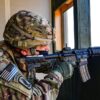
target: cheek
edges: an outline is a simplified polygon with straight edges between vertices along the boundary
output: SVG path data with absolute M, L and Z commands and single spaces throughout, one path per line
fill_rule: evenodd
M 49 51 L 51 49 L 47 46 L 39 46 L 35 48 L 37 49 L 35 50 L 44 51 Z
M 37 51 L 35 51 L 35 55 L 39 55 L 39 52 Z
M 47 45 L 45 48 L 46 51 L 49 51 L 50 49 Z

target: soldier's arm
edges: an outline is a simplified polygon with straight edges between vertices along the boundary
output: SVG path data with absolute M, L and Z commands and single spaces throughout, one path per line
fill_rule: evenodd
M 61 62 L 57 65 L 59 66 L 57 66 L 46 76 L 45 76 L 43 80 L 41 80 L 36 84 L 35 85 L 33 89 L 33 90 L 37 92 L 32 93 L 37 96 L 37 95 L 41 95 L 39 96 L 43 95 L 43 97 L 48 98 L 50 98 L 50 100 L 56 100 L 57 95 L 58 95 L 60 85 L 62 84 L 63 80 L 67 79 L 71 77 L 73 73 L 73 68 L 71 64 L 69 64 L 71 63 Z
M 6 54 L 6 52 L 2 49 L 0 49 L 0 100 L 22 100 L 22 99 L 26 100 L 30 100 L 30 99 L 32 95 L 32 88 L 28 88 L 26 87 L 30 84 L 27 84 L 27 79 L 26 81 L 16 65 L 12 62 L 8 54 Z

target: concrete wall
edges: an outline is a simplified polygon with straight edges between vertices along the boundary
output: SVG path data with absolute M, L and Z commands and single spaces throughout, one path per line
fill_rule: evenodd
M 5 24 L 10 17 L 12 15 L 16 12 L 20 10 L 28 10 L 40 15 L 41 16 L 45 18 L 51 22 L 51 13 L 50 15 L 51 9 L 50 0 L 0 0 L 0 33 L 1 37 L 0 35 L 0 41 L 2 38 L 2 32 L 3 34 Z
M 0 0 L 0 41 L 2 38 L 2 34 L 4 29 L 5 23 L 5 0 Z
M 48 19 L 49 21 L 50 19 L 50 0 L 11 0 L 10 4 L 11 8 L 11 15 L 17 11 L 21 10 L 19 9 L 24 10 L 29 10 L 36 13 L 37 14 L 38 14 Z

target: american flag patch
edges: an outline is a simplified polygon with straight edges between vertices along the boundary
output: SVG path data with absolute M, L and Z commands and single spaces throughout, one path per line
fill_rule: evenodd
M 12 79 L 18 71 L 18 70 L 17 66 L 11 63 L 3 70 L 3 71 L 0 75 L 1 78 L 8 81 L 12 80 Z

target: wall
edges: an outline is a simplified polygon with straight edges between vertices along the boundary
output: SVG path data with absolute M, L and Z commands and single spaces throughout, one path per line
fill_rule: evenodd
M 49 21 L 50 19 L 50 2 L 49 1 L 51 0 L 11 0 L 11 5 L 10 3 L 11 7 L 11 15 L 17 11 L 21 10 L 19 9 L 24 10 L 29 10 L 36 13 L 37 14 L 38 14 L 48 19 Z
M 12 15 L 16 12 L 20 10 L 28 10 L 40 15 L 41 16 L 45 18 L 51 22 L 51 13 L 50 15 L 51 9 L 50 0 L 0 0 L 0 36 L 1 34 L 0 38 L 1 36 L 0 41 L 2 38 L 2 34 L 4 29 L 5 23 L 6 21 L 7 23 L 7 21 L 11 15 Z
M 0 41 L 2 38 L 2 34 L 4 29 L 5 23 L 5 1 L 4 0 L 0 0 Z

